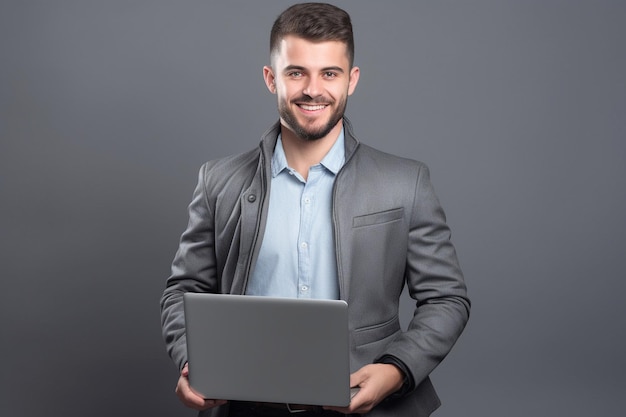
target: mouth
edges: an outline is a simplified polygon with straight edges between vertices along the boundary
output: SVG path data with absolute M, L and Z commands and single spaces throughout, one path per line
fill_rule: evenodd
M 314 104 L 316 105 L 308 104 L 297 104 L 298 107 L 303 110 L 307 112 L 317 112 L 325 109 L 328 105 L 326 104 Z

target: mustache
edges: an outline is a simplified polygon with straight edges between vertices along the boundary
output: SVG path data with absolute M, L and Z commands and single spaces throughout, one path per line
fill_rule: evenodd
M 332 104 L 333 100 L 328 99 L 321 97 L 312 98 L 312 97 L 305 95 L 303 95 L 291 100 L 295 102 L 302 104 L 313 104 L 311 105 L 320 104 Z

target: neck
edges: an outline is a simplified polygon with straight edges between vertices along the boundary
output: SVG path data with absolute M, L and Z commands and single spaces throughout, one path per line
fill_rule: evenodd
M 283 146 L 289 166 L 295 170 L 306 180 L 310 167 L 319 164 L 328 153 L 337 140 L 342 128 L 342 120 L 324 137 L 316 140 L 308 140 L 300 138 L 292 131 L 283 124 L 281 127 L 281 134 Z

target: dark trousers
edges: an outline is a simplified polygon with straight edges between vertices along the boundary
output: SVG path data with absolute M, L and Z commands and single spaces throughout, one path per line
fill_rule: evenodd
M 345 415 L 334 411 L 325 410 L 321 407 L 313 406 L 302 406 L 294 405 L 289 407 L 285 404 L 265 403 L 230 401 L 230 408 L 229 417 L 318 417 L 345 417 Z

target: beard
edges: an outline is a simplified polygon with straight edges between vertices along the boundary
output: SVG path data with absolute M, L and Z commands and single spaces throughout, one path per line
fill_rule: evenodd
M 347 103 L 347 96 L 339 101 L 330 116 L 327 122 L 318 127 L 311 127 L 305 126 L 299 123 L 294 113 L 289 107 L 285 99 L 279 100 L 278 107 L 278 111 L 280 116 L 286 125 L 300 138 L 304 140 L 311 141 L 318 140 L 328 135 L 331 131 L 343 117 Z M 307 96 L 303 96 L 293 101 L 310 105 L 321 104 L 327 104 L 331 107 L 336 102 L 331 102 L 313 99 Z

